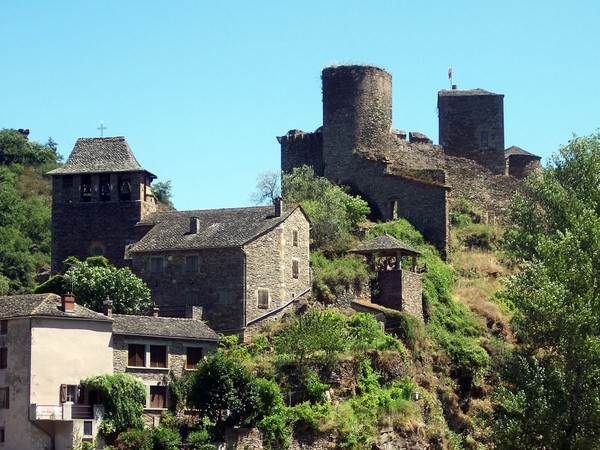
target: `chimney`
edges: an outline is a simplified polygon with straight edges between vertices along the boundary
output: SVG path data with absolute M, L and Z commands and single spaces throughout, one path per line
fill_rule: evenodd
M 153 308 L 153 317 L 159 317 L 159 307 L 155 305 Z
M 190 234 L 198 234 L 200 229 L 200 218 L 195 216 L 190 218 Z
M 103 302 L 103 312 L 105 316 L 110 317 L 112 316 L 113 308 L 113 304 L 112 300 L 108 299 L 107 300 Z
M 282 213 L 282 201 L 281 197 L 277 197 L 274 199 L 275 217 L 281 217 Z
M 197 306 L 187 305 L 186 308 L 185 314 L 185 318 L 189 319 L 202 320 L 203 314 L 203 307 Z
M 63 311 L 67 313 L 73 313 L 74 311 L 75 296 L 72 294 L 63 294 L 65 295 L 61 295 L 61 302 Z
M 457 85 L 453 84 L 452 86 L 452 90 L 457 90 Z

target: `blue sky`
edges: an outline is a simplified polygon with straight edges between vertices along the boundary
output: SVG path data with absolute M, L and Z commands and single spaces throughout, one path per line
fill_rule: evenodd
M 505 95 L 505 146 L 516 145 L 546 158 L 574 134 L 585 135 L 596 132 L 600 124 L 600 2 L 594 1 L 394 1 L 160 1 L 57 1 L 2 1 L 0 17 L 0 46 L 3 62 L 0 78 L 0 128 L 30 128 L 32 140 L 44 142 L 51 136 L 66 159 L 78 137 L 97 137 L 101 119 L 107 128 L 105 136 L 124 135 L 143 167 L 157 175 L 159 181 L 172 181 L 175 206 L 180 210 L 247 206 L 259 172 L 279 169 L 280 155 L 276 137 L 291 129 L 312 131 L 322 124 L 320 70 L 334 63 L 371 64 L 387 69 L 393 76 L 394 128 L 425 133 L 437 143 L 437 90 L 448 88 L 447 69 L 452 64 L 455 84 L 464 89 L 481 88 Z

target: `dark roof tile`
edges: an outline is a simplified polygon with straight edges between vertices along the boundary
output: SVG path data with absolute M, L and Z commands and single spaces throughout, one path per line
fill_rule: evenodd
M 137 172 L 141 171 L 146 172 L 137 161 L 124 137 L 120 136 L 116 137 L 96 138 L 79 138 L 76 143 L 74 148 L 65 164 L 62 166 L 49 172 L 50 175 L 90 173 L 121 172 Z
M 194 319 L 175 318 L 113 314 L 111 317 L 113 320 L 113 333 L 119 335 L 130 335 L 152 337 L 163 337 L 183 339 L 206 340 L 216 341 L 220 339 L 218 334 L 202 321 Z
M 0 296 L 0 319 L 4 319 L 20 317 L 35 316 L 71 318 L 105 321 L 111 321 L 107 317 L 75 303 L 73 313 L 67 313 L 62 310 L 62 303 L 59 295 L 48 293 L 42 294 L 33 294 L 6 296 Z
M 541 159 L 541 157 L 535 155 L 517 146 L 512 146 L 508 148 L 504 151 L 505 157 L 514 156 L 512 155 L 528 156 L 534 158 Z
M 388 234 L 383 234 L 364 243 L 349 251 L 355 253 L 364 254 L 400 251 L 407 254 L 421 255 L 419 251 L 405 244 Z

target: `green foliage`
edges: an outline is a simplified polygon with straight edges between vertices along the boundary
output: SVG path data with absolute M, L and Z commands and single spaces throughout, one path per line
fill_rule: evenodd
M 361 393 L 367 393 L 377 391 L 381 387 L 379 382 L 381 375 L 373 369 L 370 359 L 364 357 L 357 359 L 358 385 Z
M 329 310 L 320 311 L 312 308 L 305 314 L 289 322 L 273 340 L 276 352 L 283 355 L 289 355 L 300 366 L 304 366 L 309 358 L 317 358 L 328 363 L 334 363 L 337 355 L 346 349 L 348 345 L 347 332 L 344 326 L 345 319 L 340 315 Z
M 192 376 L 187 372 L 180 376 L 175 376 L 171 375 L 171 378 L 168 384 L 170 398 L 175 406 L 175 410 L 178 411 L 185 409 L 187 400 L 192 389 Z
M 426 332 L 421 321 L 412 315 L 405 312 L 401 312 L 386 312 L 386 327 L 393 329 L 395 334 L 405 346 L 414 356 L 419 357 L 426 347 Z
M 285 406 L 279 385 L 274 381 L 263 378 L 259 378 L 255 380 L 256 392 L 256 406 L 255 413 L 257 417 L 263 417 L 276 414 L 283 410 Z
M 161 425 L 160 425 L 152 429 L 151 438 L 152 436 L 152 446 L 153 450 L 180 450 L 181 438 L 178 431 Z
M 240 425 L 248 422 L 251 418 L 257 404 L 257 389 L 254 376 L 250 372 L 242 363 L 220 350 L 199 362 L 197 370 L 192 374 L 192 387 L 189 398 L 191 405 L 213 422 L 228 425 Z
M 464 227 L 476 223 L 481 223 L 483 214 L 482 210 L 471 202 L 461 197 L 452 202 L 450 209 L 450 222 L 456 227 Z
M 115 444 L 112 448 L 116 450 L 153 450 L 152 430 L 148 429 L 131 429 L 120 433 L 115 442 Z
M 317 374 L 312 370 L 305 369 L 301 372 L 300 379 L 300 386 L 308 401 L 314 404 L 322 403 L 326 401 L 325 391 L 329 388 L 328 384 L 321 382 Z
M 323 253 L 319 251 L 313 251 L 310 256 L 310 260 L 313 271 L 313 288 L 323 301 L 328 302 L 333 302 L 336 295 L 339 295 L 351 288 L 359 289 L 363 284 L 368 282 L 372 277 L 368 267 L 362 258 L 356 258 L 348 256 L 336 256 L 329 258 Z
M 433 247 L 425 244 L 421 235 L 405 220 L 398 221 L 379 224 L 370 230 L 369 237 L 374 237 L 387 233 L 412 246 L 422 253 L 417 262 L 425 266 L 426 272 L 422 278 L 424 300 L 427 306 L 428 326 L 435 341 L 451 359 L 453 373 L 465 383 L 469 383 L 475 377 L 481 375 L 489 363 L 489 355 L 480 345 L 480 337 L 483 331 L 482 326 L 469 309 L 464 305 L 453 300 L 451 296 L 451 290 L 453 283 L 453 270 L 441 260 Z
M 373 315 L 365 313 L 356 313 L 347 318 L 346 325 L 350 334 L 352 348 L 358 350 L 395 350 L 406 356 L 406 349 L 398 339 L 382 330 L 380 325 Z
M 332 414 L 331 404 L 327 403 L 312 403 L 309 401 L 305 401 L 294 406 L 288 409 L 288 413 L 292 421 L 293 427 L 295 431 L 300 432 L 316 433 L 321 431 L 324 423 L 329 419 Z
M 113 433 L 120 433 L 130 428 L 141 429 L 143 426 L 142 414 L 146 399 L 146 391 L 145 387 L 139 380 L 128 374 L 115 374 L 113 375 L 102 375 L 90 377 L 82 381 L 83 385 L 91 389 L 98 389 L 101 393 L 105 409 L 104 428 L 104 434 L 109 435 Z
M 200 430 L 194 431 L 188 434 L 186 441 L 187 447 L 192 450 L 215 450 L 218 448 L 210 443 L 211 437 L 209 432 L 205 429 Z
M 259 174 L 257 177 L 256 191 L 251 194 L 250 198 L 251 202 L 258 205 L 265 204 L 274 204 L 276 198 L 281 196 L 280 181 L 280 173 L 268 170 Z
M 72 257 L 64 262 L 68 269 L 64 273 L 56 275 L 43 284 L 37 287 L 35 292 L 48 292 L 61 293 L 72 292 L 76 297 L 78 303 L 93 310 L 102 311 L 104 301 L 110 299 L 113 303 L 113 309 L 115 313 L 124 314 L 134 314 L 146 311 L 152 307 L 151 295 L 148 286 L 128 268 L 119 269 L 109 264 L 105 257 L 89 257 L 83 263 Z
M 280 414 L 273 414 L 265 417 L 257 423 L 257 427 L 262 433 L 264 448 L 268 450 L 273 449 L 287 449 L 289 446 L 289 438 L 290 430 L 287 424 L 286 418 Z
M 314 174 L 312 167 L 304 166 L 300 168 L 294 168 L 292 172 L 283 176 L 283 197 L 286 202 L 299 202 L 306 213 L 312 225 L 311 234 L 313 246 L 331 252 L 339 252 L 347 249 L 352 240 L 352 233 L 360 222 L 365 221 L 370 209 L 367 203 L 359 197 L 348 194 L 344 188 L 335 185 L 325 178 L 319 177 Z
M 499 420 L 495 423 L 500 433 L 512 430 L 537 430 L 536 434 L 552 429 L 563 431 L 559 434 L 548 433 L 539 447 L 568 449 L 600 447 L 600 430 L 596 425 L 600 420 L 600 385 L 597 381 L 600 374 L 600 326 L 598 314 L 600 303 L 600 133 L 587 137 L 576 137 L 551 158 L 548 169 L 529 178 L 525 193 L 515 200 L 512 211 L 514 224 L 505 234 L 506 249 L 515 261 L 521 262 L 521 270 L 508 281 L 501 297 L 516 308 L 512 323 L 518 337 L 523 342 L 527 357 L 516 352 L 512 371 L 506 369 L 498 407 Z M 530 414 L 529 405 L 537 405 L 537 409 Z
M 152 191 L 154 195 L 158 200 L 166 205 L 172 209 L 175 209 L 174 205 L 172 201 L 172 188 L 171 181 L 169 180 L 164 182 L 155 182 L 151 187 Z
M 61 157 L 52 146 L 44 145 L 29 140 L 15 129 L 4 129 L 0 131 L 0 165 L 5 165 L 7 166 L 15 164 L 28 165 L 40 165 L 48 163 L 56 163 L 60 161 Z M 57 143 L 51 142 L 55 145 Z

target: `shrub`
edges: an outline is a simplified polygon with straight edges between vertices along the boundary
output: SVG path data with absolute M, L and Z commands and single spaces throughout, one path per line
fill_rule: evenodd
M 151 437 L 152 437 L 153 450 L 179 450 L 181 443 L 181 438 L 177 430 L 172 429 L 161 425 L 160 425 L 152 429 Z
M 186 440 L 187 448 L 193 450 L 216 450 L 216 446 L 210 443 L 211 438 L 209 432 L 205 428 L 200 430 L 194 431 L 188 434 L 188 436 Z
M 153 450 L 152 430 L 148 429 L 130 429 L 119 434 L 115 442 L 114 449 L 119 450 Z
M 287 449 L 289 445 L 289 438 L 290 430 L 287 424 L 286 418 L 281 413 L 264 417 L 257 425 L 257 427 L 262 433 L 264 447 L 268 450 L 275 448 L 278 449 Z
M 321 300 L 327 303 L 333 303 L 336 296 L 342 294 L 351 288 L 360 289 L 362 285 L 368 282 L 372 277 L 368 267 L 362 258 L 356 258 L 348 256 L 333 257 L 332 259 L 326 257 L 322 252 L 311 252 L 310 258 L 313 271 L 313 287 Z
M 320 431 L 324 422 L 329 418 L 332 412 L 331 405 L 328 403 L 312 404 L 309 401 L 300 403 L 289 409 L 289 414 L 293 424 L 294 430 L 301 432 L 315 433 Z

